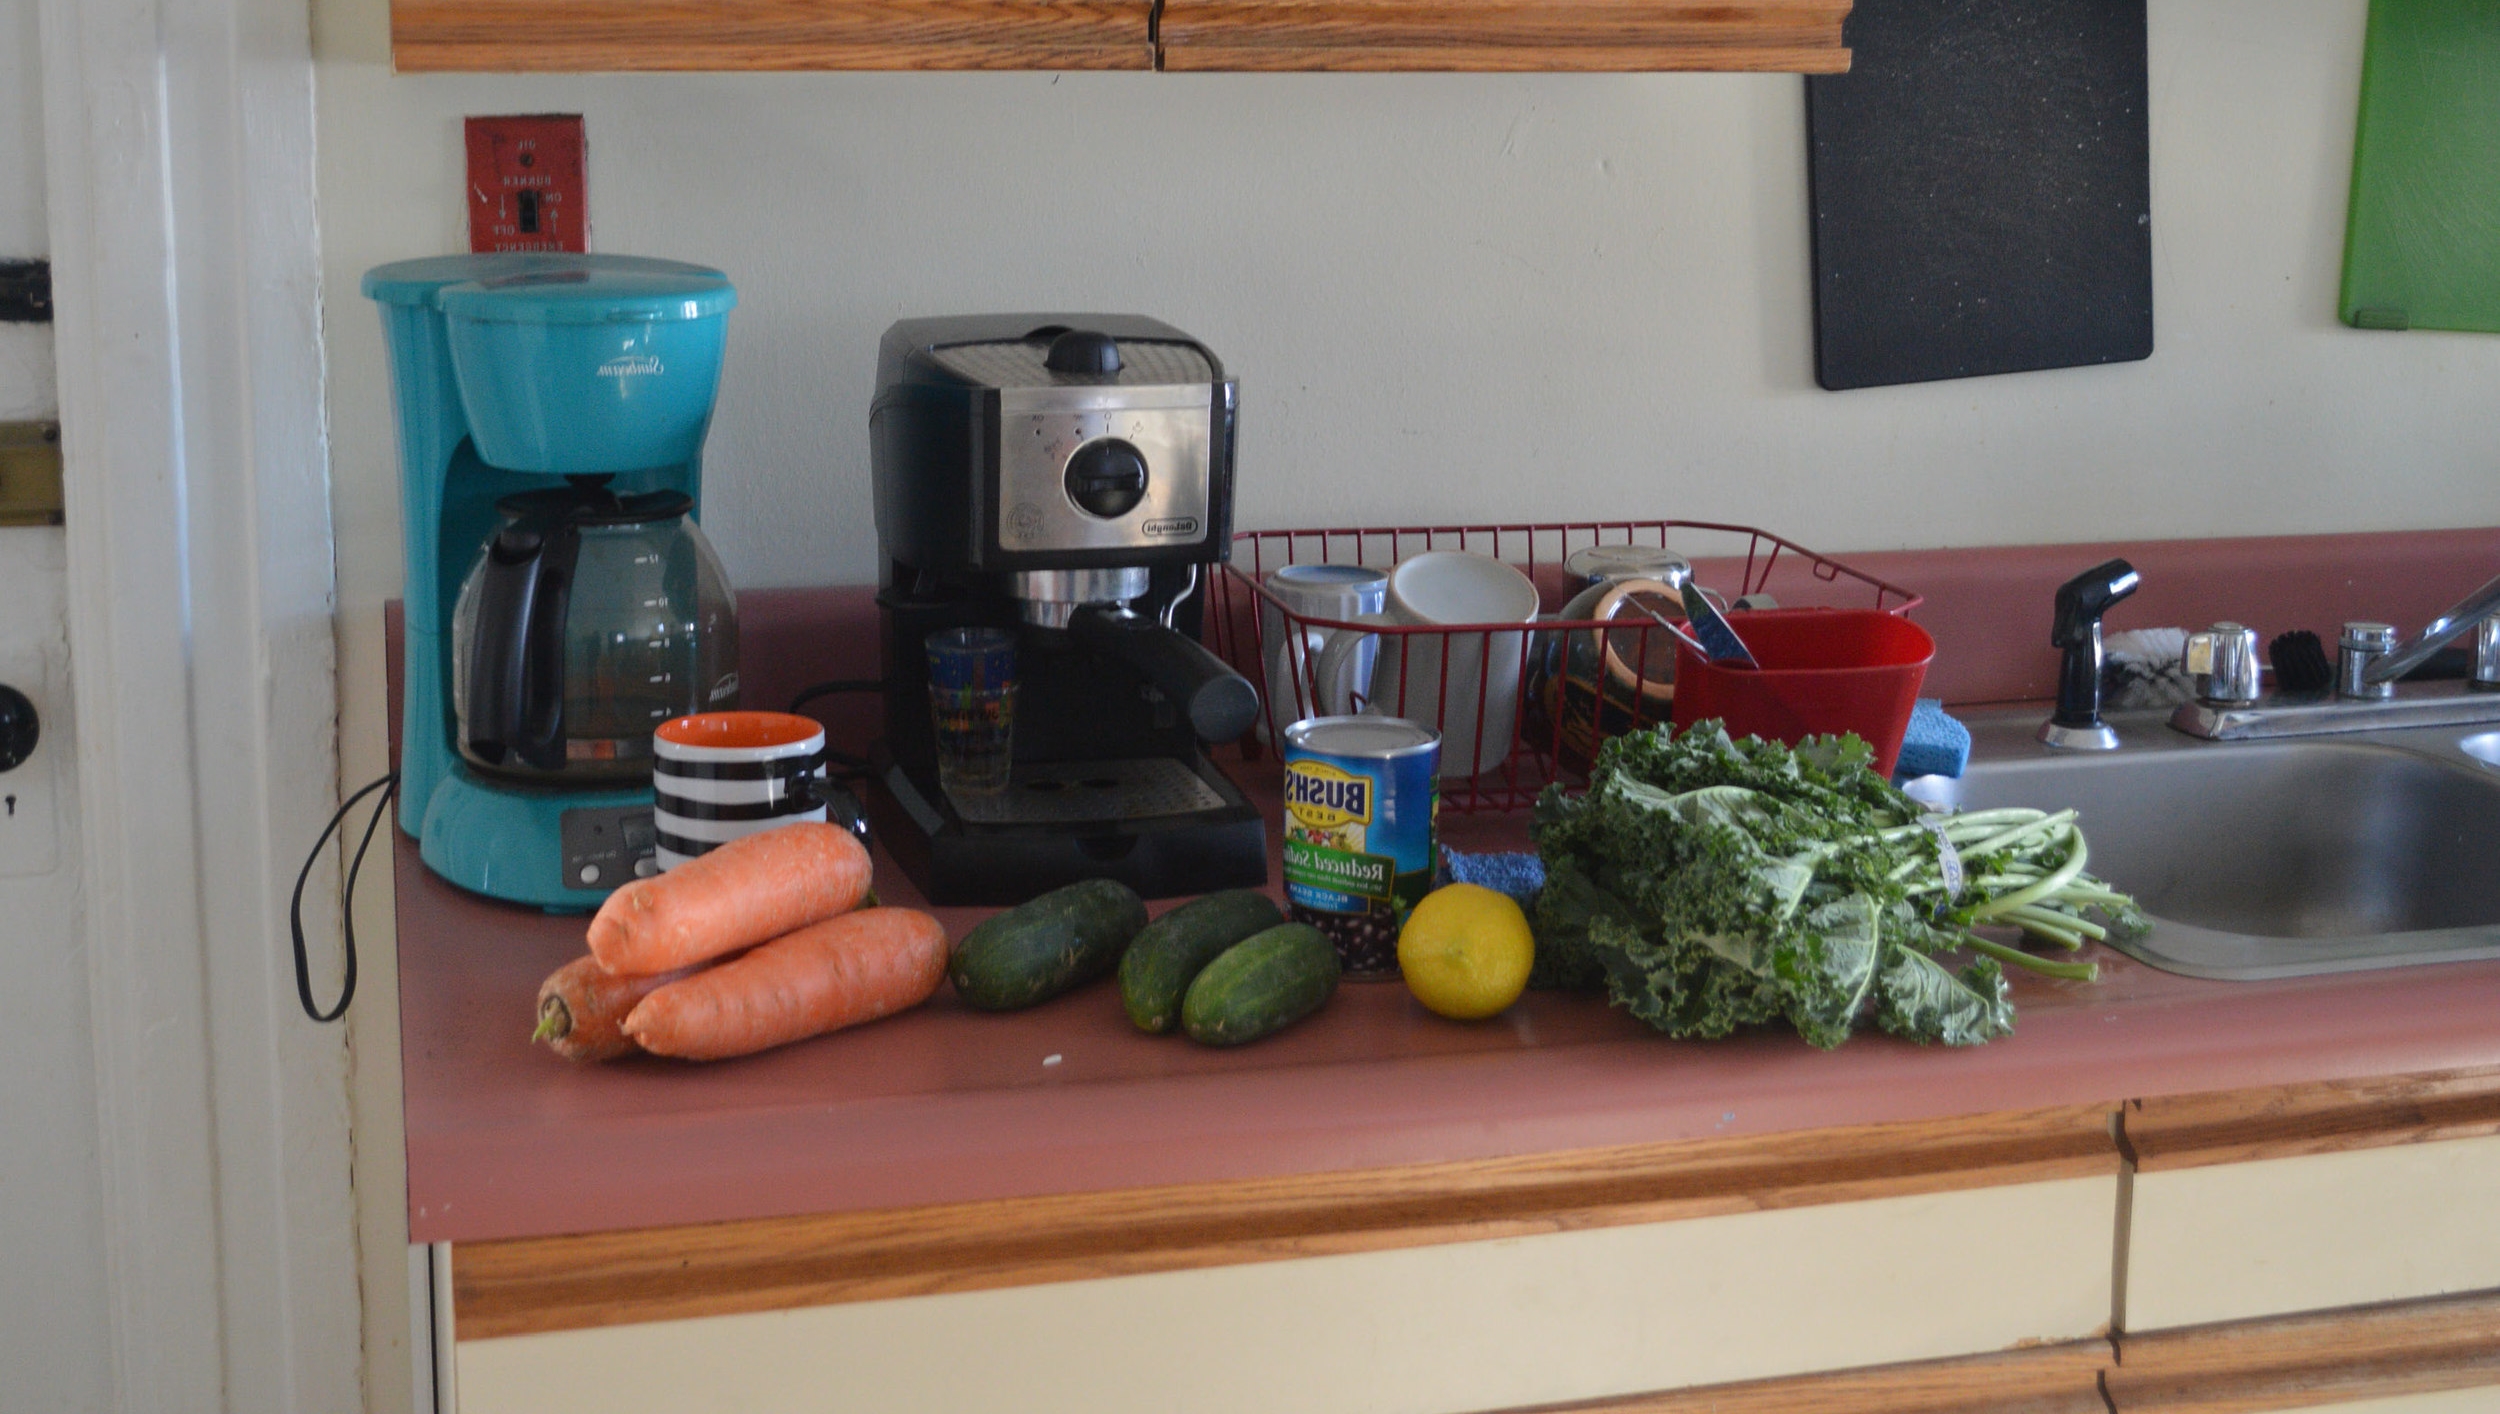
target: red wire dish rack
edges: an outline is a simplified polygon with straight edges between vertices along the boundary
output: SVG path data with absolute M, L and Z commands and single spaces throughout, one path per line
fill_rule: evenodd
M 1316 617 L 1290 609 L 1266 587 L 1267 575 L 1287 564 L 1332 562 L 1387 570 L 1412 555 L 1434 550 L 1467 550 L 1511 563 L 1537 585 L 1543 614 L 1556 613 L 1581 587 L 1563 569 L 1565 558 L 1586 546 L 1617 545 L 1671 549 L 1692 561 L 1695 580 L 1728 600 L 1767 595 L 1783 607 L 1869 608 L 1900 615 L 1919 605 L 1921 596 L 1770 532 L 1740 525 L 1667 519 L 1502 525 L 1270 530 L 1237 533 L 1232 560 L 1210 583 L 1205 636 L 1210 648 L 1261 689 L 1263 721 L 1242 746 L 1253 760 L 1293 722 L 1319 714 L 1309 667 L 1318 653 L 1288 655 L 1291 701 L 1268 692 L 1267 641 L 1271 633 L 1314 643 L 1329 632 L 1378 635 L 1375 663 L 1399 662 L 1394 700 L 1372 703 L 1354 694 L 1357 709 L 1404 717 L 1415 704 L 1430 708 L 1418 719 L 1441 734 L 1446 759 L 1499 761 L 1473 777 L 1442 776 L 1441 809 L 1463 814 L 1527 810 L 1549 783 L 1577 784 L 1599 739 L 1667 719 L 1667 698 L 1647 688 L 1623 692 L 1575 680 L 1567 669 L 1571 638 L 1585 633 L 1612 651 L 1638 684 L 1670 678 L 1674 659 L 1671 634 L 1633 614 L 1608 621 L 1539 617 L 1534 624 L 1388 625 Z M 1521 688 L 1507 729 L 1481 693 L 1461 684 L 1456 721 L 1440 719 L 1453 662 L 1466 674 L 1480 661 L 1497 672 L 1515 656 Z M 1411 665 L 1422 664 L 1427 687 L 1418 687 Z

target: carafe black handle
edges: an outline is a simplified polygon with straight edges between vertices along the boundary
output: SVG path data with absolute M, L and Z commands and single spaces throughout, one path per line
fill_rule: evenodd
M 524 523 L 507 526 L 490 542 L 481 572 L 469 675 L 468 748 L 479 760 L 500 765 L 509 757 L 541 770 L 560 770 L 565 764 L 565 629 L 571 583 L 579 551 L 579 531 L 569 523 L 545 528 Z
M 1090 606 L 1076 609 L 1068 628 L 1078 643 L 1118 659 L 1140 671 L 1164 695 L 1180 706 L 1201 742 L 1218 743 L 1234 740 L 1249 730 L 1259 711 L 1258 692 L 1248 681 L 1200 643 L 1147 617 Z

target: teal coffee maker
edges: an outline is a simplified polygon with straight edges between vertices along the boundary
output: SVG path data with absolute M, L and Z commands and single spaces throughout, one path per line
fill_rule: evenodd
M 362 291 L 381 306 L 392 375 L 401 476 L 406 568 L 400 825 L 419 840 L 424 863 L 442 878 L 481 894 L 562 911 L 593 908 L 618 885 L 654 871 L 650 731 L 669 717 L 736 706 L 736 617 L 727 582 L 696 524 L 701 449 L 713 408 L 734 289 L 720 272 L 680 262 L 607 255 L 533 253 L 441 257 L 386 264 L 367 273 Z

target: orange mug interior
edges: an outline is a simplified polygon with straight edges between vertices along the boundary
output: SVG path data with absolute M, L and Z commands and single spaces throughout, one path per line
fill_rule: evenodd
M 659 739 L 681 747 L 723 749 L 760 749 L 802 745 L 822 732 L 822 726 L 811 718 L 789 713 L 766 711 L 726 711 L 694 714 L 666 721 L 654 731 Z

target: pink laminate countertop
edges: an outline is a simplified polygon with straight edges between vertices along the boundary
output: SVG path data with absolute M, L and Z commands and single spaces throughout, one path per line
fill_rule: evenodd
M 1695 1044 L 1664 1039 L 1589 996 L 1532 994 L 1499 1019 L 1465 1026 L 1427 1015 L 1396 984 L 1347 984 L 1314 1020 L 1238 1051 L 1134 1033 L 1107 983 L 1013 1015 L 975 1014 L 944 993 L 920 1011 L 753 1058 L 701 1066 L 646 1059 L 577 1067 L 528 1042 L 538 981 L 582 951 L 584 922 L 472 897 L 432 877 L 405 836 L 394 839 L 411 1241 L 461 1241 L 635 1228 L 1568 1151 L 1592 1146 L 1774 1132 L 2500 1064 L 2500 961 L 2257 983 L 2176 978 L 2102 950 L 2103 980 L 2091 986 L 2017 977 L 2018 1034 L 1975 1050 L 1921 1048 L 1870 1033 L 1829 1054 L 1782 1033 Z M 873 673 L 876 628 L 865 590 L 742 594 L 748 679 L 756 702 L 783 702 L 805 681 Z M 1525 818 L 1444 817 L 1445 837 L 1461 848 L 1517 847 Z M 2011 551 L 1933 553 L 1930 579 L 1986 580 L 1994 597 Z M 2106 547 L 2030 551 L 2051 586 Z M 901 873 L 881 858 L 878 885 L 889 902 L 915 901 Z M 837 740 L 866 724 L 858 702 L 832 713 Z M 2413 569 L 2401 553 L 2354 572 L 2363 578 Z M 2317 546 L 2393 545 L 2391 537 L 2319 537 Z M 1883 570 L 1935 595 L 1914 563 Z M 1245 784 L 1261 791 L 1273 763 L 1244 768 Z M 977 910 L 940 911 L 958 933 Z

